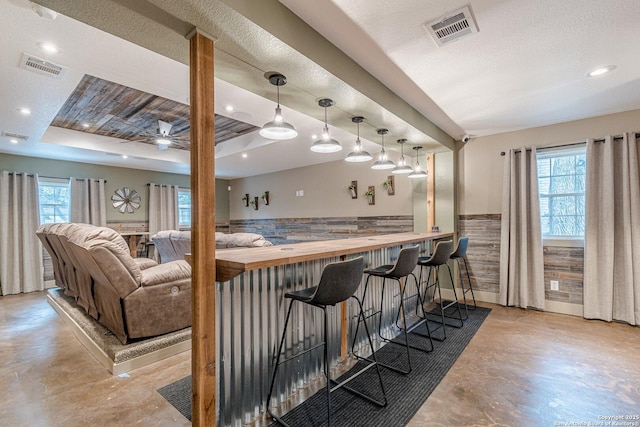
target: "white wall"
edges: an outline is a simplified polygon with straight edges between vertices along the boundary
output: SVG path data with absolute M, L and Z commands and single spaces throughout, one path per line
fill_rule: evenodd
M 640 132 L 640 110 L 631 111 L 553 125 L 477 138 L 472 140 L 459 150 L 459 214 L 495 214 L 501 212 L 503 167 L 504 158 L 500 152 L 525 146 L 544 146 L 584 141 L 590 137 L 598 138 L 609 134 L 616 135 L 622 132 Z
M 382 184 L 392 172 L 372 170 L 370 161 L 363 164 L 338 161 L 229 181 L 231 187 L 230 198 L 230 219 L 241 219 L 294 218 L 319 217 L 364 216 L 413 215 L 411 180 L 405 176 L 395 176 L 395 196 L 388 195 Z M 250 206 L 245 208 L 242 198 L 247 192 L 252 200 L 254 196 L 261 196 L 265 191 L 270 191 L 270 205 L 265 207 L 260 199 L 259 209 L 255 210 Z M 364 195 L 369 186 L 375 186 L 375 205 L 369 206 Z M 348 187 L 353 179 L 358 181 L 358 199 L 352 199 Z M 304 190 L 304 197 L 295 197 L 296 190 Z

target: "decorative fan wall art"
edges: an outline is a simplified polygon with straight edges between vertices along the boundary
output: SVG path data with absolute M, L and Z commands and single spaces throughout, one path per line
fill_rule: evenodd
M 141 198 L 139 194 L 134 190 L 125 187 L 121 189 L 117 189 L 111 197 L 113 207 L 121 213 L 132 213 L 140 207 L 141 202 Z

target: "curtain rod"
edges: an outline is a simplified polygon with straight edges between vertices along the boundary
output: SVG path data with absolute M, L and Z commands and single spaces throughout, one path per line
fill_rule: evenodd
M 556 148 L 573 146 L 584 145 L 586 144 L 586 141 L 579 142 L 554 145 L 536 147 L 536 150 L 539 151 L 547 150 Z M 593 140 L 597 143 L 601 143 L 605 141 L 605 138 Z M 620 136 L 615 136 L 612 140 L 620 140 L 624 137 Z M 501 156 L 505 156 L 506 152 L 502 151 L 500 154 Z M 531 151 L 531 149 L 527 149 L 526 151 Z M 517 153 L 521 150 L 516 150 Z M 636 133 L 637 138 L 639 134 Z
M 68 180 L 71 178 L 58 177 L 46 176 L 42 175 L 38 175 L 38 178 L 51 179 Z M 9 173 L 14 174 L 20 174 L 23 172 L 9 171 L 8 170 Z M 30 173 L 25 174 L 28 176 L 34 176 L 37 174 Z M 77 180 L 82 180 L 86 178 L 73 178 Z M 106 182 L 107 184 L 107 180 L 103 180 L 105 184 Z
M 147 183 L 147 186 L 154 185 L 162 187 L 170 187 L 175 186 L 177 185 L 169 184 L 163 184 Z M 182 188 L 187 189 L 191 187 L 182 187 L 178 185 L 179 188 Z

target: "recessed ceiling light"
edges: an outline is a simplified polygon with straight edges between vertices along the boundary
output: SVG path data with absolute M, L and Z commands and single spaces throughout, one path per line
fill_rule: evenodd
M 88 123 L 83 123 L 80 125 L 84 128 L 89 128 L 90 126 L 90 124 Z
M 603 75 L 608 73 L 618 68 L 614 65 L 607 65 L 609 66 L 600 67 L 591 71 L 587 73 L 587 76 L 591 77 L 595 77 Z
M 21 107 L 17 109 L 19 110 L 18 111 L 24 115 L 29 115 L 31 114 L 31 110 L 27 108 Z
M 10 139 L 10 143 L 15 144 L 19 143 L 18 142 L 18 140 L 16 139 Z
M 122 156 L 123 159 L 127 159 L 128 157 L 129 156 L 125 154 L 123 155 Z
M 245 153 L 243 153 L 242 156 L 242 158 L 246 158 L 249 156 Z
M 39 42 L 37 44 L 40 49 L 48 53 L 59 53 L 60 51 L 55 45 L 49 42 Z
M 234 107 L 230 105 L 227 105 L 224 107 L 225 111 L 230 112 L 234 111 Z

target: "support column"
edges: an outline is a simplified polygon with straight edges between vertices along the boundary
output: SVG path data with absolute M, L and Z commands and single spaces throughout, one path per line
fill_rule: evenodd
M 214 173 L 215 153 L 214 128 L 214 41 L 196 31 L 190 36 L 190 145 L 192 216 L 191 230 L 192 300 L 192 426 L 216 427 L 216 403 L 215 286 L 215 177 Z
M 427 232 L 431 232 L 432 227 L 435 225 L 435 154 L 431 154 L 427 155 L 427 170 L 428 172 L 427 181 Z

